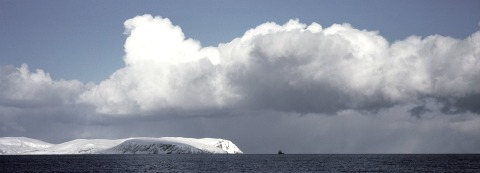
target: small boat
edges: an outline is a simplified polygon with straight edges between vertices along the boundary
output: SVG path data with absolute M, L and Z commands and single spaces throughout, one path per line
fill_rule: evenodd
M 278 153 L 279 155 L 283 155 L 284 154 L 281 149 L 280 151 L 279 149 Z

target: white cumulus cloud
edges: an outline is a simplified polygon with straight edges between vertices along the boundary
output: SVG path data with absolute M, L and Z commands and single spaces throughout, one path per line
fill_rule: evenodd
M 31 72 L 25 63 L 18 68 L 11 66 L 6 66 L 0 67 L 0 106 L 13 107 L 38 107 L 71 104 L 75 104 L 78 97 L 85 89 L 84 84 L 79 81 L 74 80 L 70 81 L 61 80 L 55 81 L 50 77 L 50 75 L 42 70 L 38 69 L 34 72 Z
M 135 112 L 145 112 L 174 107 L 185 108 L 208 108 L 214 106 L 222 105 L 229 96 L 223 92 L 228 89 L 224 87 L 223 80 L 214 64 L 218 62 L 218 51 L 213 48 L 202 48 L 198 41 L 191 39 L 186 39 L 180 27 L 172 24 L 169 19 L 144 15 L 130 19 L 125 22 L 126 33 L 128 37 L 125 45 L 125 68 L 118 70 L 109 78 L 82 95 L 80 101 L 96 105 L 99 112 L 110 114 L 123 114 Z
M 480 33 L 476 32 L 469 37 L 462 40 L 436 35 L 423 38 L 413 36 L 406 39 L 390 43 L 376 31 L 359 30 L 348 24 L 337 24 L 324 28 L 315 22 L 308 26 L 296 20 L 291 20 L 284 24 L 266 23 L 249 30 L 241 37 L 215 47 L 202 47 L 198 41 L 186 38 L 179 26 L 173 25 L 169 19 L 144 15 L 126 21 L 125 26 L 128 37 L 125 46 L 125 68 L 118 70 L 112 76 L 81 96 L 83 102 L 94 104 L 99 112 L 111 114 L 161 110 L 167 108 L 194 109 L 232 107 L 240 107 L 250 109 L 268 109 L 298 112 L 335 112 L 345 109 L 375 109 L 395 104 L 415 101 L 428 97 L 450 97 L 456 99 L 467 95 L 480 93 Z

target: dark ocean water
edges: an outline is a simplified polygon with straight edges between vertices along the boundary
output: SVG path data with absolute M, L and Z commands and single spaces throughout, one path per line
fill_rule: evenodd
M 345 154 L 298 155 L 208 155 L 186 155 L 66 155 L 28 156 L 16 155 L 18 156 L 0 156 L 0 171 L 3 172 L 433 172 L 437 173 L 442 172 L 480 172 L 480 155 L 459 154 L 413 155 L 386 155 L 378 154 L 368 155 L 363 154 L 355 155 Z

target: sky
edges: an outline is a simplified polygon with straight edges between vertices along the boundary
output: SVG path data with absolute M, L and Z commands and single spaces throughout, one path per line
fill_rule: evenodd
M 121 138 L 139 136 L 158 137 L 169 136 L 225 138 L 231 140 L 246 153 L 274 153 L 280 149 L 288 153 L 480 153 L 480 9 L 480 1 L 306 1 L 185 1 L 27 1 L 3 0 L 0 4 L 0 136 L 24 136 L 55 143 L 81 138 Z

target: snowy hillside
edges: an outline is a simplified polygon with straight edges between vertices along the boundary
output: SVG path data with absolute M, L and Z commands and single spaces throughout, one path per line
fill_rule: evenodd
M 114 147 L 120 143 L 126 140 L 126 139 L 111 140 L 107 139 L 77 139 L 63 143 L 57 144 L 50 147 L 39 150 L 29 153 L 27 154 L 94 154 L 99 152 L 97 151 L 103 150 Z
M 25 138 L 5 137 L 0 139 L 0 154 L 173 154 L 196 153 L 229 154 L 240 154 L 242 152 L 235 144 L 228 140 L 223 139 L 207 138 L 198 139 L 194 138 L 171 137 L 153 138 L 143 137 L 120 139 L 78 139 L 59 144 L 51 144 L 33 139 Z
M 39 140 L 23 137 L 4 137 L 0 138 L 0 154 L 23 154 L 47 148 L 53 146 L 53 144 L 47 143 Z

